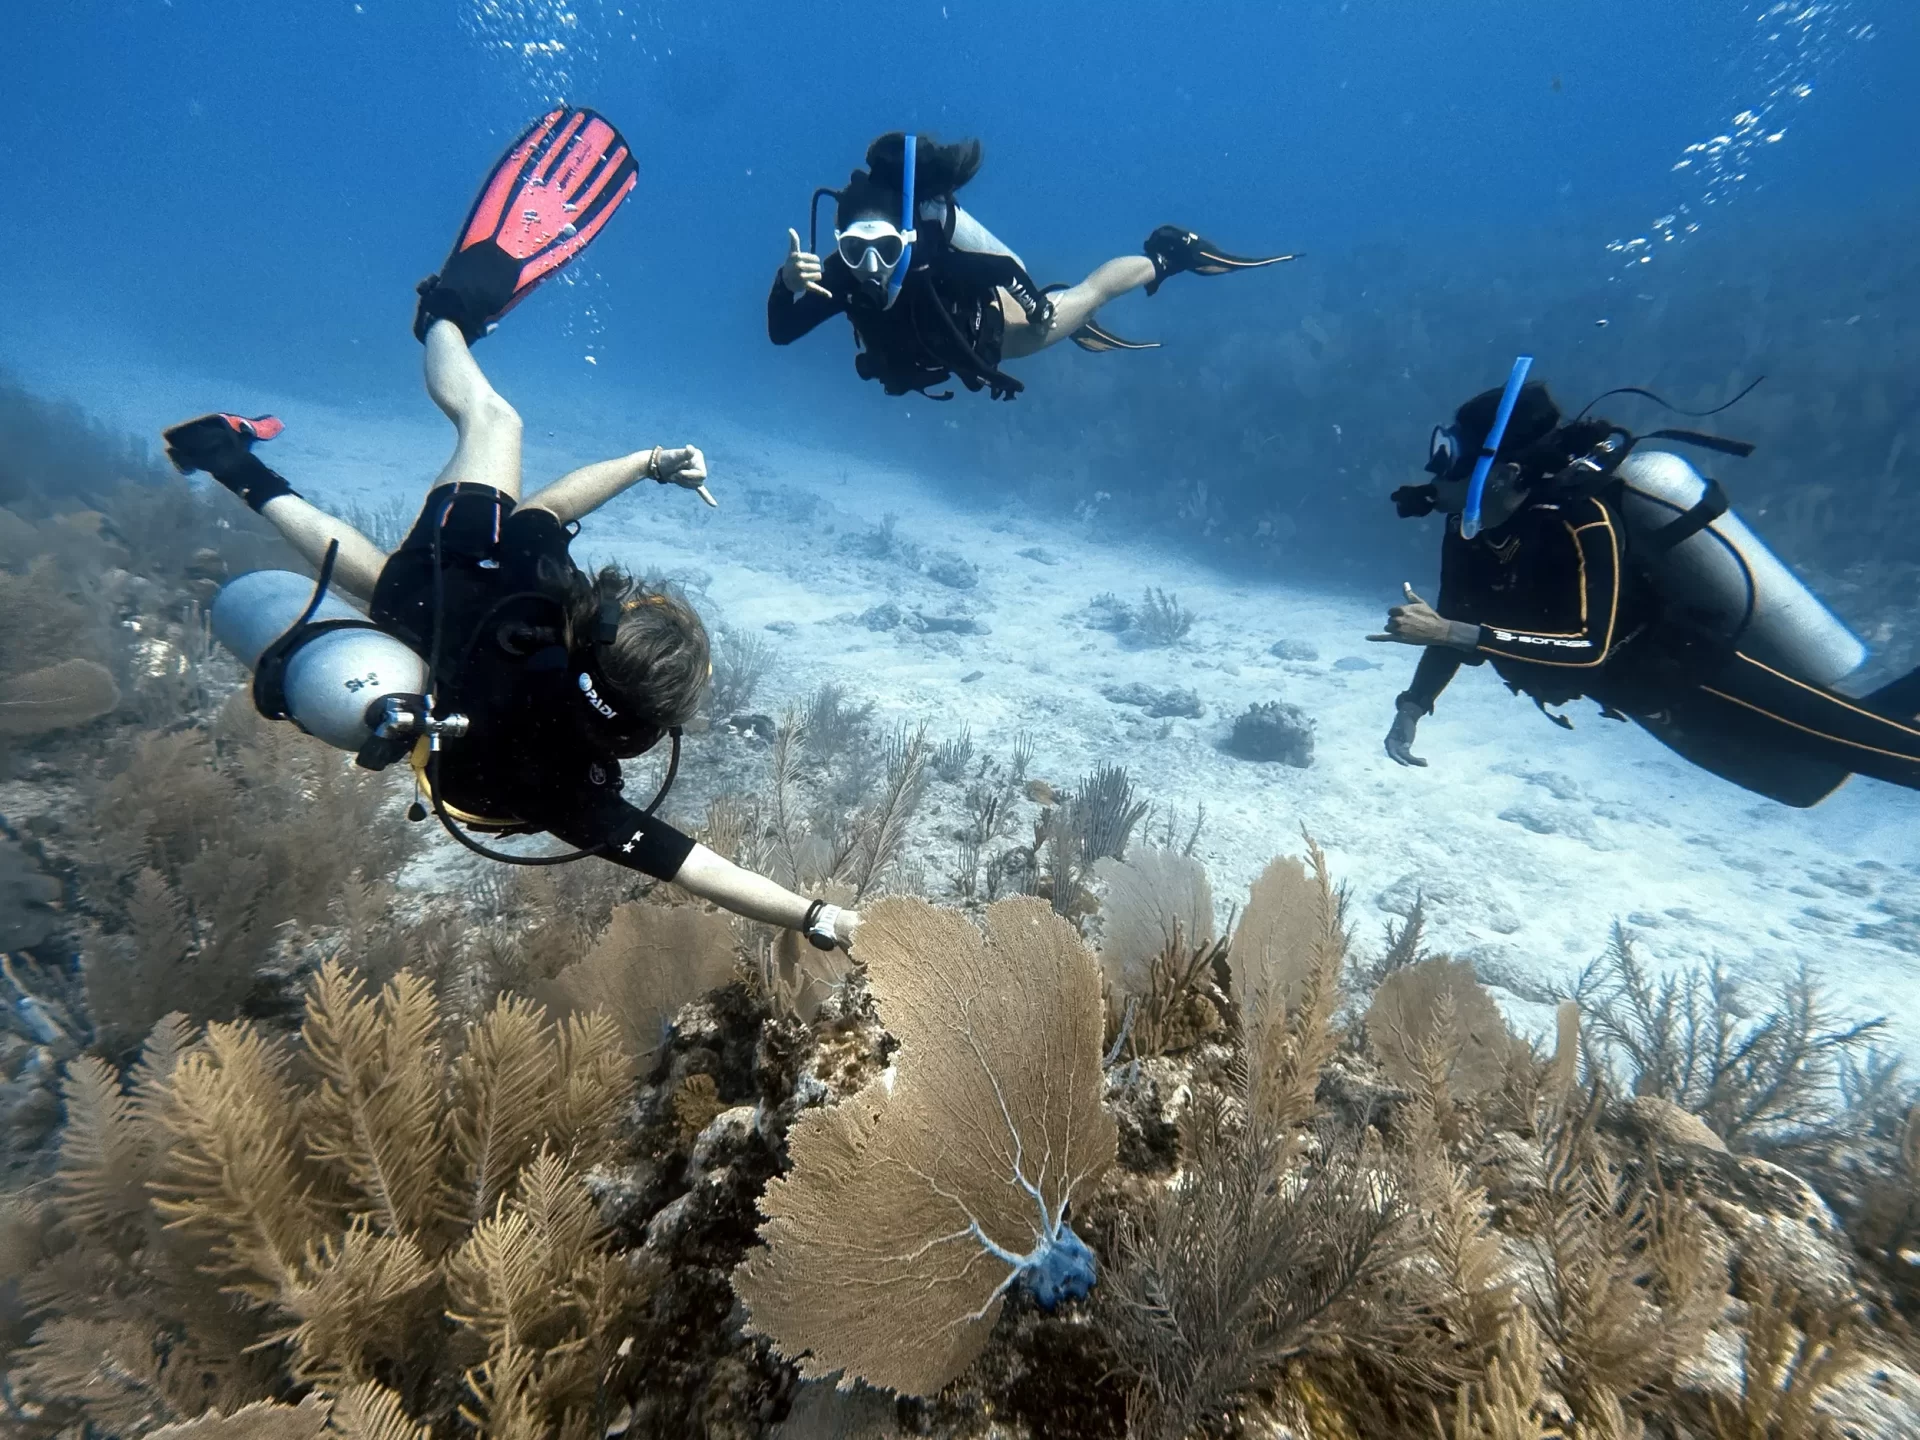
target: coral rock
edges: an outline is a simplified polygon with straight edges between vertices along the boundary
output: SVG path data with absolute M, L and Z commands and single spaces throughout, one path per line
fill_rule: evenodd
M 1236 719 L 1225 749 L 1238 758 L 1259 762 L 1279 762 L 1298 768 L 1307 768 L 1312 764 L 1314 748 L 1313 723 L 1298 706 L 1275 701 L 1254 705 Z

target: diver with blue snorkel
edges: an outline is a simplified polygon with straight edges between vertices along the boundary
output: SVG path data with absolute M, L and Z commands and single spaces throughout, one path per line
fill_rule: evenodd
M 1662 439 L 1744 458 L 1752 446 L 1691 430 L 1658 430 L 1642 436 L 1584 411 L 1568 422 L 1523 355 L 1503 388 L 1478 394 L 1432 435 L 1425 485 L 1402 487 L 1392 497 L 1403 519 L 1440 511 L 1447 516 L 1437 609 L 1405 585 L 1405 603 L 1390 608 L 1385 631 L 1367 638 L 1426 647 L 1384 743 L 1389 756 L 1405 767 L 1428 763 L 1411 752 L 1417 726 L 1461 666 L 1491 663 L 1500 678 L 1566 729 L 1572 722 L 1549 709 L 1586 696 L 1609 718 L 1636 723 L 1686 760 L 1754 792 L 1797 808 L 1817 804 L 1855 773 L 1920 790 L 1920 669 L 1860 699 L 1833 688 L 1865 663 L 1866 649 L 1733 512 L 1723 489 L 1678 455 L 1638 447 Z M 1660 398 L 1631 386 L 1617 393 Z
M 1129 342 L 1102 328 L 1094 318 L 1100 307 L 1137 288 L 1153 294 L 1171 274 L 1217 275 L 1281 263 L 1297 256 L 1242 257 L 1229 254 L 1194 232 L 1163 225 L 1147 238 L 1141 255 L 1109 259 L 1076 286 L 1040 286 L 1015 253 L 958 204 L 955 193 L 976 176 L 983 159 L 979 140 L 942 144 L 929 137 L 894 132 L 876 139 L 843 190 L 816 189 L 813 204 L 826 195 L 835 198 L 834 249 L 822 261 L 815 238 L 803 249 L 797 230 L 789 229 L 789 250 L 768 296 L 768 334 L 774 345 L 789 345 L 836 315 L 847 314 L 859 344 L 855 370 L 895 396 L 918 392 L 939 400 L 952 395 L 931 390 L 955 377 L 970 390 L 1009 400 L 1025 387 L 1000 366 L 1069 338 L 1088 351 L 1157 348 L 1157 342 Z

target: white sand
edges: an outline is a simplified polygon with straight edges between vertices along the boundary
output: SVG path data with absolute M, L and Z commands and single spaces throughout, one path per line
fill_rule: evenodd
M 575 556 L 711 575 L 705 591 L 726 624 L 743 630 L 776 624 L 777 668 L 751 708 L 773 714 L 829 679 L 876 700 L 880 717 L 930 718 L 939 737 L 969 722 L 979 749 L 1005 754 L 1020 730 L 1035 739 L 1033 774 L 1066 785 L 1099 762 L 1125 763 L 1143 797 L 1189 814 L 1204 802 L 1208 818 L 1199 845 L 1224 908 L 1276 853 L 1300 851 L 1303 825 L 1328 851 L 1369 943 L 1424 890 L 1435 944 L 1509 971 L 1561 981 L 1601 950 L 1617 918 L 1662 965 L 1719 961 L 1762 984 L 1811 963 L 1843 1008 L 1890 1016 L 1901 1048 L 1920 1035 L 1920 795 L 1859 779 L 1811 813 L 1778 807 L 1690 769 L 1638 731 L 1577 705 L 1574 733 L 1558 729 L 1483 669 L 1463 671 L 1419 735 L 1427 770 L 1402 770 L 1383 755 L 1380 742 L 1417 655 L 1407 648 L 1366 643 L 1383 610 L 1299 588 L 1219 580 L 1173 552 L 1105 538 L 1100 521 L 1059 523 L 1012 508 L 959 511 L 908 475 L 751 433 L 713 428 L 691 438 L 707 445 L 722 509 L 708 512 L 690 493 L 644 485 L 588 521 Z M 268 458 L 316 501 L 377 505 L 396 495 L 415 503 L 450 441 L 438 420 L 379 421 L 234 389 L 158 378 L 114 389 L 108 419 L 187 414 L 210 392 L 286 414 L 293 425 Z M 1237 713 L 1269 698 L 1298 704 L 1317 722 L 1317 754 L 1309 769 L 1239 761 L 1217 748 Z M 1174 591 L 1199 619 L 1177 648 L 1137 650 L 1084 623 L 1088 600 L 1106 590 L 1135 601 L 1148 584 Z M 897 514 L 900 537 L 977 563 L 978 588 L 952 590 L 898 563 L 869 558 L 860 540 L 885 511 Z M 873 632 L 849 618 L 885 601 L 931 614 L 970 613 L 991 628 L 986 636 Z M 1204 718 L 1160 721 L 1102 698 L 1101 687 L 1130 682 L 1194 689 L 1208 707 Z M 579 459 L 553 451 L 539 416 L 529 414 L 528 489 Z M 1281 662 L 1268 653 L 1280 638 L 1314 646 L 1317 662 Z M 707 735 L 690 748 L 738 743 Z M 1056 564 L 1021 556 L 1037 546 Z M 1374 668 L 1338 669 L 1351 656 Z

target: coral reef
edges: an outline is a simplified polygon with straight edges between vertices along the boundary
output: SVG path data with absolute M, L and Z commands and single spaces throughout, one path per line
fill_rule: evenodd
M 1625 937 L 1563 986 L 1551 1038 L 1517 1037 L 1469 963 L 1431 951 L 1419 898 L 1377 949 L 1356 943 L 1344 893 L 1317 845 L 1271 862 L 1224 920 L 1198 850 L 1207 815 L 1153 812 L 1118 765 L 1060 784 L 1034 774 L 1031 738 L 994 755 L 962 728 L 941 742 L 831 684 L 779 719 L 739 717 L 728 787 L 698 793 L 701 836 L 719 852 L 866 912 L 854 954 L 825 954 L 604 866 L 525 876 L 408 869 L 389 794 L 334 755 L 223 700 L 235 677 L 193 646 L 193 607 L 219 568 L 191 491 L 152 476 L 80 513 L 46 489 L 26 444 L 0 471 L 0 568 L 17 580 L 56 552 L 85 584 L 22 589 L 64 657 L 103 667 L 121 703 L 78 729 L 22 738 L 12 759 L 52 801 L 0 841 L 6 1194 L 0 1198 L 0 1415 L 16 1435 L 492 1437 L 855 1435 L 1520 1440 L 1845 1440 L 1920 1432 L 1920 1111 L 1875 1022 L 1831 1014 L 1811 973 L 1760 996 L 1720 971 L 1656 975 Z M 128 523 L 157 537 L 150 568 L 106 581 Z M 929 859 L 952 868 L 953 909 L 925 901 Z M 884 526 L 876 558 L 925 560 Z M 1104 607 L 1132 637 L 1141 609 Z

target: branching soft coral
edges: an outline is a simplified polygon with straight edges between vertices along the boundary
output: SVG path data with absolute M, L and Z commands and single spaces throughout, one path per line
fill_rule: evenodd
M 176 1016 L 157 1029 L 128 1088 L 103 1062 L 83 1057 L 67 1077 L 68 1122 L 58 1175 L 59 1221 L 25 1291 L 42 1320 L 14 1369 L 19 1393 L 53 1429 L 78 1418 L 118 1431 L 284 1397 L 310 1384 L 333 1397 L 330 1425 L 351 1433 L 403 1435 L 462 1410 L 485 1434 L 599 1435 L 596 1405 L 619 1344 L 638 1326 L 649 1273 L 610 1254 L 581 1174 L 609 1152 L 613 1122 L 631 1087 L 615 1024 L 598 1011 L 557 1025 L 533 1004 L 505 996 L 446 1053 L 436 998 L 419 978 L 405 971 L 375 995 L 351 972 L 329 963 L 313 983 L 298 1047 L 284 1045 L 250 1022 L 213 1025 L 194 1043 Z M 279 1410 L 257 1414 L 262 1424 L 292 1424 Z

